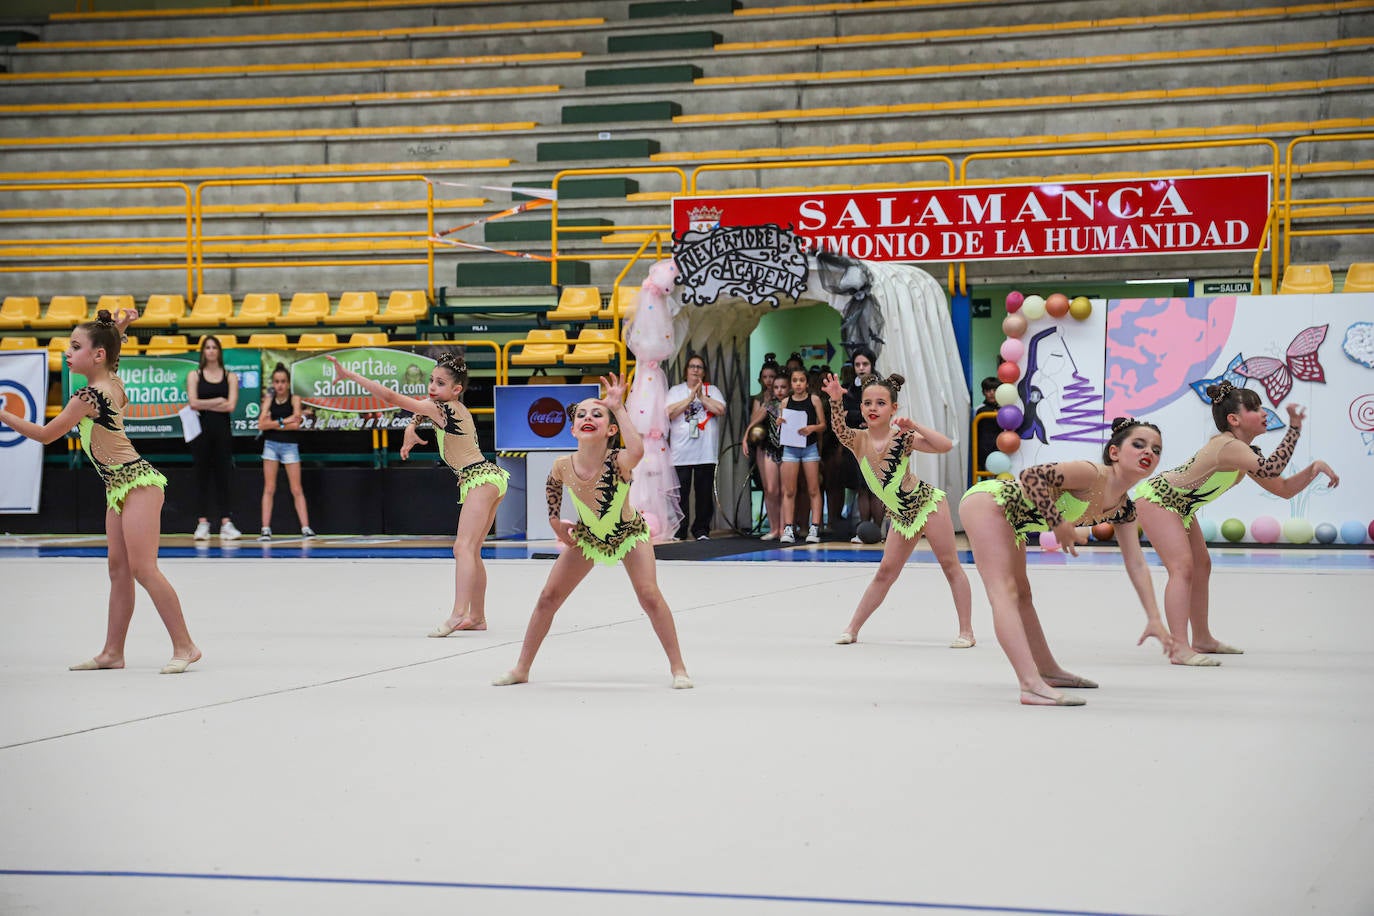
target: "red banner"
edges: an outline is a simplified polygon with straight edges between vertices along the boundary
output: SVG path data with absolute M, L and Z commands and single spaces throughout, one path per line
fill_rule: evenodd
M 672 226 L 675 239 L 690 230 L 705 231 L 718 224 L 726 226 L 778 225 L 801 236 L 809 247 L 870 261 L 956 261 L 1256 251 L 1270 207 L 1271 180 L 1265 174 L 1235 175 L 896 190 L 673 198 Z

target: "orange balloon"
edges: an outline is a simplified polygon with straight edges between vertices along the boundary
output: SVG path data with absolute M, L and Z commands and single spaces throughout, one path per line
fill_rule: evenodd
M 1070 302 L 1067 296 L 1061 293 L 1054 293 L 1047 298 L 1045 306 L 1047 314 L 1055 318 L 1061 318 L 1068 314 L 1070 306 Z
M 1020 370 L 1017 364 L 1004 361 L 999 366 L 997 372 L 997 376 L 1003 383 L 1014 383 L 1020 378 Z
M 1113 525 L 1106 522 L 1092 526 L 1092 533 L 1095 539 L 1099 541 L 1106 541 L 1111 540 L 1114 536 L 1115 531 Z
M 1013 454 L 1018 450 L 1021 443 L 1021 438 L 1017 432 L 1012 430 L 1004 430 L 997 435 L 996 442 L 996 446 L 998 450 L 1007 454 Z

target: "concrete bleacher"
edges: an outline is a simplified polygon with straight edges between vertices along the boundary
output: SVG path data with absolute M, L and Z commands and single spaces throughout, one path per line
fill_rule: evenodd
M 364 4 L 53 17 L 40 41 L 0 51 L 9 73 L 0 75 L 0 180 L 11 183 L 128 181 L 143 175 L 193 183 L 213 179 L 417 174 L 477 186 L 546 185 L 561 168 L 793 160 L 800 168 L 786 175 L 738 171 L 712 176 L 711 189 L 923 182 L 940 178 L 907 164 L 857 181 L 853 169 L 805 166 L 841 146 L 850 156 L 940 152 L 955 157 L 991 148 L 1264 136 L 1279 143 L 1317 131 L 1369 131 L 1374 82 L 1374 1 L 1259 7 L 1237 0 L 1199 4 L 1168 0 L 1143 11 L 1121 0 L 1042 2 L 888 2 L 743 6 L 733 12 L 642 17 L 659 11 L 628 2 Z M 424 211 L 412 188 L 346 182 L 338 185 L 238 186 L 207 192 L 206 257 L 214 260 L 213 287 L 236 297 L 266 289 L 393 289 L 415 286 L 415 266 L 342 264 L 360 245 L 375 253 L 416 253 L 423 241 L 402 238 Z M 77 192 L 8 192 L 0 198 L 0 223 L 18 244 L 0 253 L 0 266 L 20 258 L 55 264 L 69 252 L 23 243 L 126 232 L 147 242 L 140 251 L 113 249 L 94 256 L 165 265 L 174 249 L 185 208 L 130 191 L 94 188 Z M 610 195 L 560 201 L 560 224 L 598 220 L 607 231 L 560 235 L 559 252 L 631 253 L 645 234 L 616 227 L 665 223 L 670 184 L 646 182 Z M 1255 167 L 1263 163 L 1231 150 L 1200 150 L 1034 165 L 1034 175 Z M 1306 197 L 1334 196 L 1369 180 L 1369 145 L 1328 146 L 1299 176 Z M 504 273 L 529 281 L 538 266 L 477 251 L 441 250 L 436 285 L 449 285 L 466 270 L 484 284 Z M 7 290 L 90 293 L 126 287 L 130 276 L 96 271 L 84 275 L 6 274 Z M 537 211 L 459 237 L 509 251 L 548 252 Z M 467 222 L 468 213 L 504 207 L 500 192 L 445 188 L 442 221 Z M 304 284 L 295 268 L 233 269 L 236 262 L 274 254 L 341 261 Z M 571 270 L 566 280 L 607 288 L 623 262 L 588 260 L 584 278 Z M 976 180 L 1015 178 L 1025 163 L 980 163 Z M 349 239 L 237 240 L 260 233 L 305 236 L 352 235 Z M 173 287 L 162 268 L 151 270 L 145 294 Z M 1341 260 L 1342 242 L 1312 240 L 1327 260 Z M 624 86 L 602 82 L 621 70 L 645 81 Z M 613 51 L 637 43 L 675 49 Z

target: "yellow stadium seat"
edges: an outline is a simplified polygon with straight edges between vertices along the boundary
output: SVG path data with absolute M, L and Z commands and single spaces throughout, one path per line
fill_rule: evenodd
M 346 292 L 341 295 L 336 313 L 324 317 L 324 323 L 330 325 L 365 325 L 370 323 L 379 310 L 379 302 L 376 292 Z
M 128 334 L 126 338 L 121 344 L 121 355 L 130 355 L 138 353 L 142 347 L 137 337 L 132 334 Z
M 141 314 L 134 324 L 140 326 L 165 327 L 176 326 L 186 314 L 185 298 L 179 294 L 155 294 L 150 295 Z
M 428 302 L 425 292 L 417 290 L 404 290 L 391 292 L 384 309 L 376 318 L 376 323 L 387 324 L 412 324 L 425 316 L 428 310 Z
M 300 349 L 324 349 L 337 347 L 339 343 L 336 334 L 332 332 L 322 333 L 307 332 L 300 334 L 297 342 Z
M 178 320 L 178 326 L 183 327 L 211 328 L 223 326 L 233 315 L 233 302 L 231 294 L 215 293 L 203 293 L 197 296 L 189 313 Z
M 0 350 L 25 350 L 42 349 L 39 345 L 36 337 L 26 337 L 6 336 L 0 338 Z
M 241 346 L 236 335 L 220 333 L 222 334 L 204 335 L 197 341 L 196 345 L 198 349 L 203 343 L 207 336 L 212 336 L 219 341 L 222 349 L 233 349 Z
M 189 348 L 187 335 L 153 335 L 149 340 L 143 351 L 148 355 L 164 355 L 185 353 Z
M 523 346 L 519 352 L 513 352 L 508 359 L 511 364 L 525 366 L 536 365 L 540 366 L 555 365 L 568 351 L 568 342 L 565 331 L 561 329 L 533 329 L 528 332 Z
M 386 346 L 389 342 L 389 336 L 384 332 L 355 332 L 349 337 L 348 346 Z
M 330 314 L 330 299 L 328 293 L 296 293 L 292 297 L 286 312 L 276 319 L 274 323 L 278 325 L 314 325 L 322 323 Z
M 281 302 L 280 295 L 276 293 L 246 294 L 243 300 L 238 314 L 226 319 L 225 324 L 232 327 L 249 327 L 269 325 L 281 315 Z
M 39 318 L 39 301 L 37 297 L 8 296 L 0 304 L 0 330 L 12 330 L 30 327 L 32 322 Z
M 640 286 L 619 286 L 613 293 L 611 300 L 607 307 L 597 314 L 600 320 L 613 320 L 618 310 L 622 322 L 628 320 L 634 315 L 641 290 Z
M 246 346 L 266 349 L 277 348 L 286 348 L 288 339 L 284 333 L 253 333 L 247 340 Z
M 70 342 L 70 337 L 62 336 L 56 336 L 49 339 L 48 344 L 48 363 L 50 372 L 60 372 L 63 366 L 65 354 Z
M 1374 262 L 1359 262 L 1351 264 L 1346 274 L 1343 287 L 1343 292 L 1374 292 Z
M 616 362 L 619 354 L 614 333 L 610 329 L 594 328 L 584 328 L 575 340 L 573 348 L 561 359 L 565 365 L 600 365 Z
M 134 296 L 127 294 L 106 294 L 99 297 L 95 307 L 91 314 L 93 320 L 101 310 L 108 311 L 112 317 L 117 317 L 121 311 L 136 308 Z
M 549 321 L 586 321 L 595 317 L 602 307 L 600 290 L 596 287 L 580 287 L 570 286 L 563 288 L 556 308 L 547 312 L 546 316 Z
M 1302 294 L 1329 293 L 1334 290 L 1334 282 L 1329 265 L 1323 264 L 1290 264 L 1285 269 L 1279 290 L 1279 294 Z
M 89 313 L 89 304 L 85 296 L 53 296 L 49 302 L 47 310 L 42 317 L 32 321 L 29 327 L 55 329 L 70 329 L 87 320 Z

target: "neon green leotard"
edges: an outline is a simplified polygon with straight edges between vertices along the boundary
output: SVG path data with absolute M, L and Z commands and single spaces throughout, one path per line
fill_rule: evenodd
M 569 456 L 556 460 L 547 482 L 547 493 L 551 518 L 556 518 L 560 512 L 562 489 L 566 485 L 579 519 L 571 531 L 571 536 L 586 558 L 598 564 L 609 565 L 619 561 L 638 544 L 650 540 L 651 536 L 644 518 L 628 501 L 630 481 L 622 476 L 617 459 L 619 449 L 609 449 L 601 471 L 594 483 L 584 484 L 577 477 Z
M 444 417 L 443 426 L 435 425 L 438 448 L 442 459 L 457 476 L 459 488 L 459 503 L 463 502 L 471 490 L 478 486 L 489 483 L 497 486 L 499 496 L 504 496 L 508 486 L 509 474 L 494 463 L 485 459 L 477 443 L 475 424 L 464 407 L 462 418 L 449 403 L 437 402 Z M 429 419 L 417 416 L 416 422 Z
M 1028 496 L 1019 480 L 1011 479 L 996 479 L 981 481 L 969 489 L 962 499 L 966 499 L 974 493 L 990 493 L 1003 511 L 1019 545 L 1025 545 L 1027 533 L 1049 531 L 1062 520 L 1081 525 L 1092 525 L 1102 522 L 1120 523 L 1134 521 L 1136 517 L 1134 503 L 1125 493 L 1119 502 L 1111 506 L 1094 506 L 1094 500 L 1100 500 L 1107 468 L 1099 465 L 1099 477 L 1086 500 L 1051 485 L 1046 488 L 1048 494 L 1053 494 L 1052 514 L 1059 517 L 1051 521 L 1046 518 L 1047 513 Z M 1051 463 L 1026 469 L 1022 473 L 1036 478 L 1049 477 L 1055 465 Z
M 889 450 L 888 461 L 889 469 L 885 480 L 880 478 L 865 455 L 859 462 L 861 472 L 869 488 L 881 501 L 893 525 L 904 537 L 911 538 L 919 535 L 929 516 L 946 497 L 946 492 L 914 477 L 915 485 L 904 490 L 910 456 L 908 452 L 892 463 L 892 451 L 903 447 L 901 442 L 895 442 Z
M 1247 449 L 1258 456 L 1259 452 L 1228 433 L 1213 436 L 1194 456 L 1182 465 L 1137 484 L 1132 493 L 1133 498 L 1154 503 L 1180 516 L 1186 529 L 1190 527 L 1192 519 L 1200 508 L 1215 500 L 1242 481 L 1248 472 L 1234 466 L 1248 457 Z M 1271 457 L 1260 461 L 1255 473 L 1261 477 L 1273 477 L 1281 474 L 1295 448 L 1299 430 L 1290 428 Z
M 108 393 L 94 386 L 86 386 L 72 395 L 97 409 L 97 416 L 82 418 L 78 423 L 81 445 L 105 485 L 107 506 L 120 514 L 129 491 L 141 486 L 155 486 L 165 490 L 167 483 L 166 477 L 137 453 L 124 431 L 121 411 L 127 402 L 122 383 L 117 377 L 112 376 L 110 382 L 114 392 Z M 119 408 L 114 407 L 116 400 L 122 403 Z

